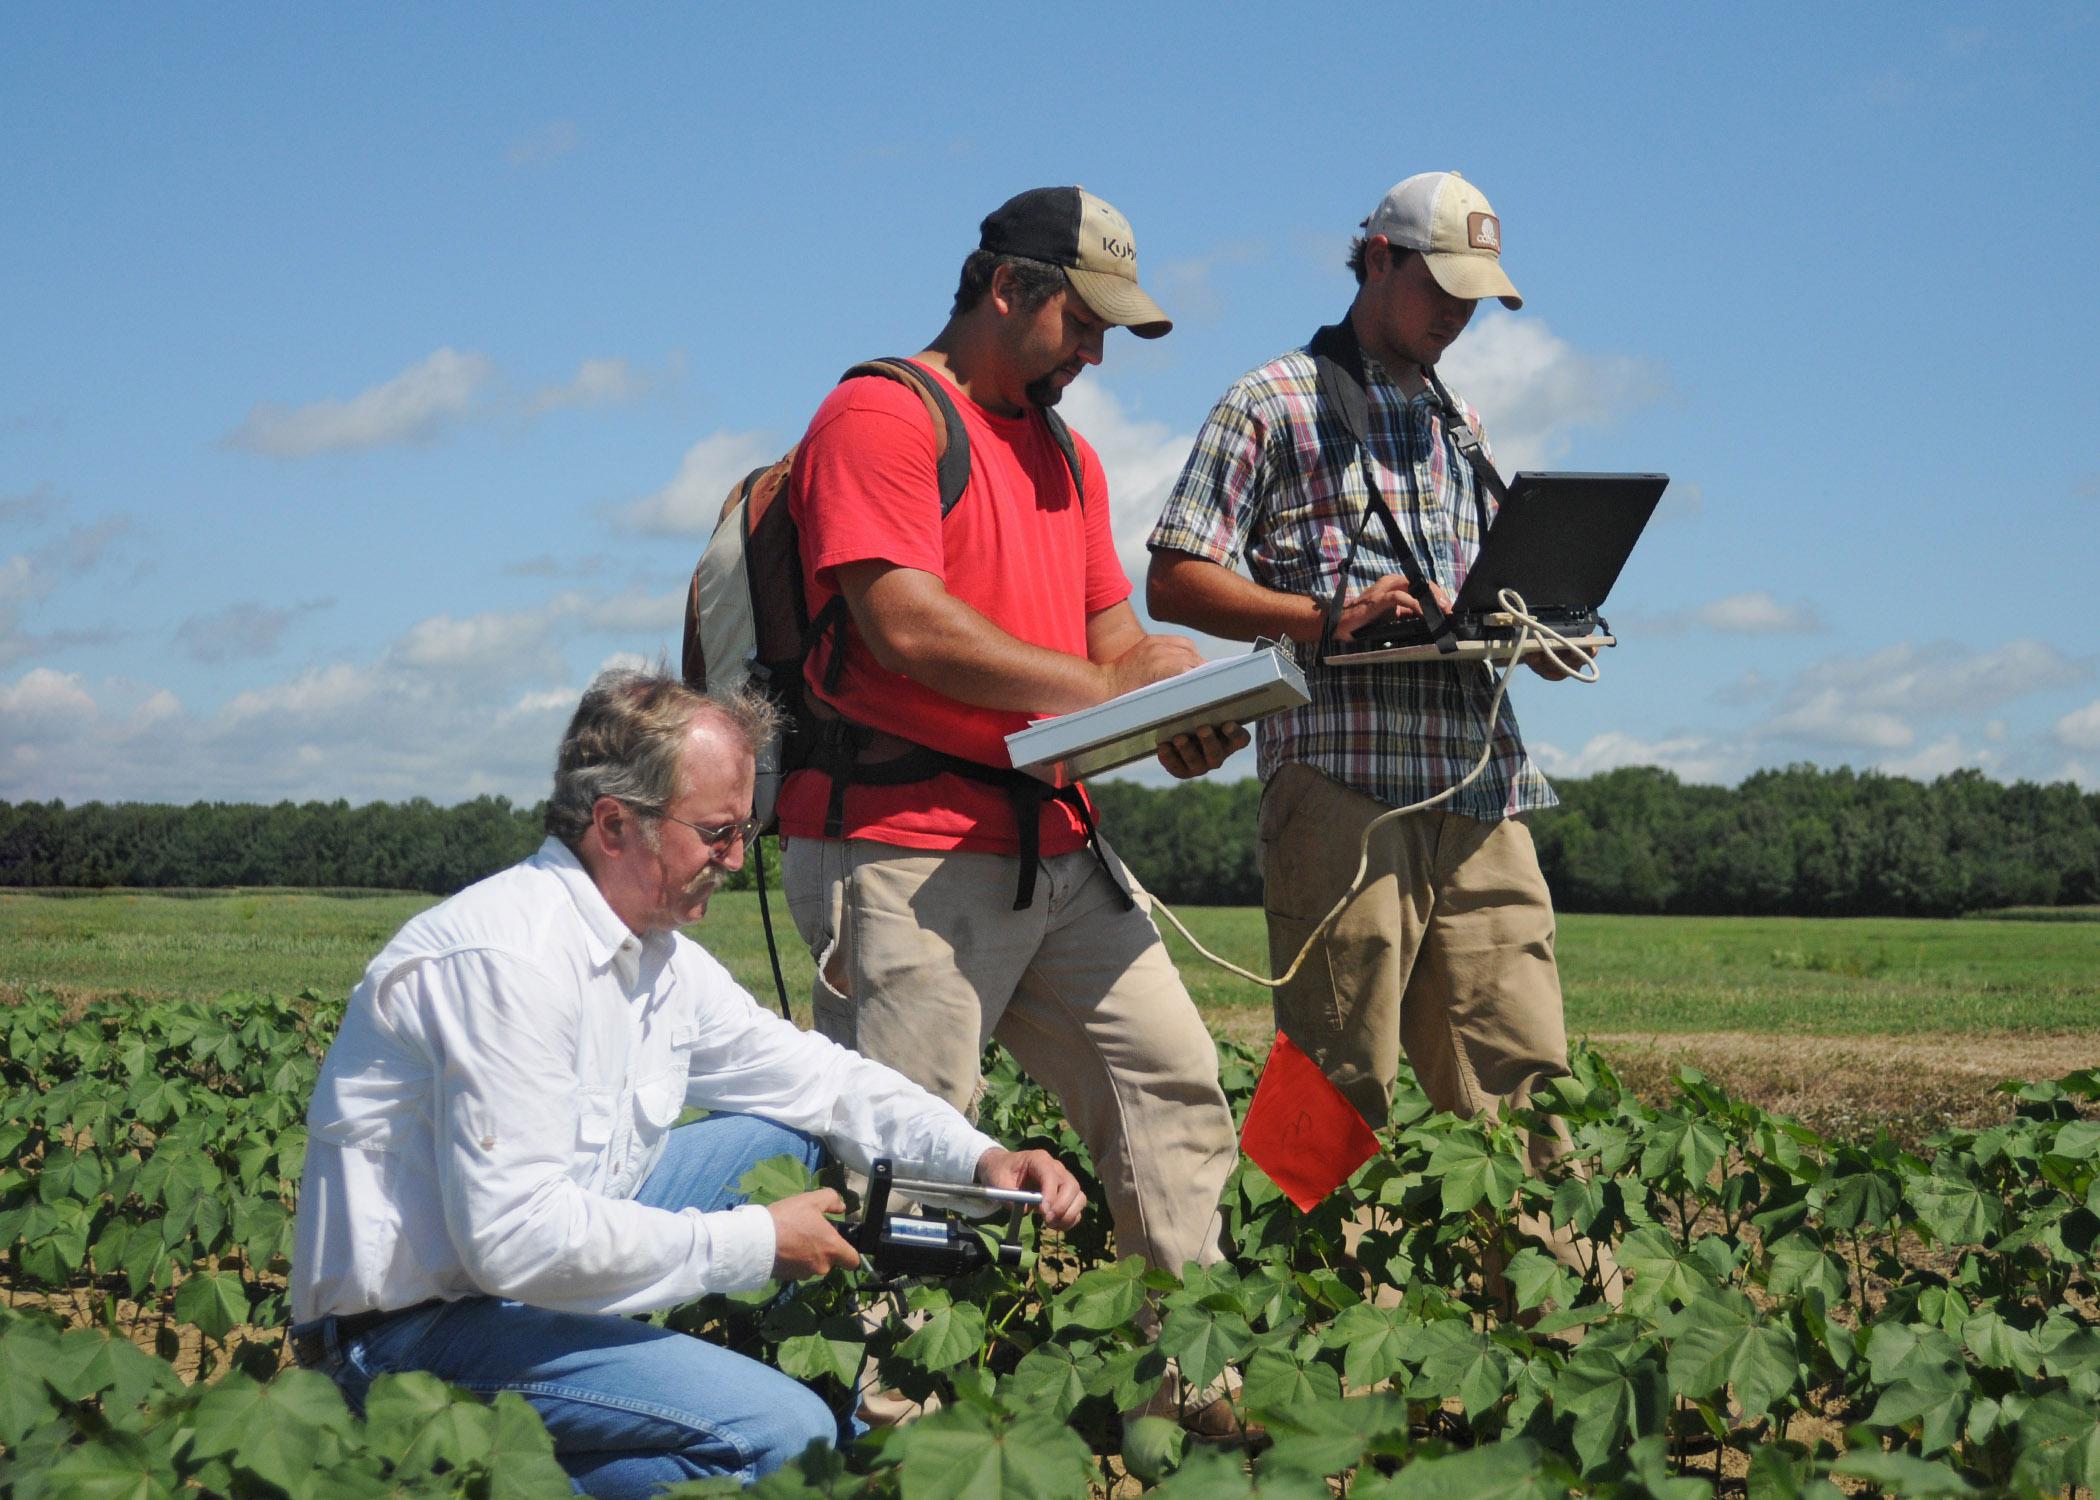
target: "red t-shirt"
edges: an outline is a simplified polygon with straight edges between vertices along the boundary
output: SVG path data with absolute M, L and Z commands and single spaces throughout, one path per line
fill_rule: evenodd
M 1087 496 L 1079 505 L 1064 456 L 1039 416 L 1004 417 L 974 403 L 944 379 L 970 439 L 971 468 L 964 494 L 945 520 L 940 515 L 933 426 L 916 392 L 886 377 L 861 377 L 840 384 L 821 405 L 796 453 L 788 503 L 801 538 L 808 609 L 813 616 L 834 597 L 833 569 L 873 559 L 934 574 L 947 590 L 1020 641 L 1085 657 L 1088 618 L 1127 599 L 1132 589 L 1114 553 L 1103 470 L 1091 446 L 1074 434 Z M 852 721 L 988 765 L 1009 768 L 1004 736 L 1030 723 L 1031 715 L 967 705 L 882 667 L 849 621 L 843 675 L 828 699 Z M 852 784 L 845 799 L 844 834 L 912 848 L 1016 853 L 1020 844 L 1004 790 L 947 773 L 927 781 L 891 787 Z M 789 836 L 821 837 L 831 783 L 823 773 L 803 770 L 788 778 L 778 804 L 782 831 Z M 1041 820 L 1042 854 L 1068 853 L 1085 842 L 1076 814 L 1060 803 L 1046 803 Z M 807 665 L 812 688 L 820 683 L 827 663 L 821 647 Z

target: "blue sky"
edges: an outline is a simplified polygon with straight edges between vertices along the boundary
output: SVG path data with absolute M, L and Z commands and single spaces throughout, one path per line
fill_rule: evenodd
M 2100 784 L 2100 638 L 2088 597 L 2100 556 L 2100 206 L 2099 12 L 2036 6 L 1468 7 L 1364 7 L 1067 6 L 1037 14 L 977 7 L 6 7 L 0 20 L 0 800 L 537 797 L 566 711 L 599 665 L 669 649 L 704 525 L 733 477 L 784 447 L 845 365 L 930 338 L 981 215 L 1021 187 L 1081 181 L 1133 220 L 1144 280 L 1178 324 L 1154 345 L 1118 333 L 1065 408 L 1104 454 L 1129 567 L 1215 395 L 1347 305 L 1346 240 L 1388 184 L 1419 169 L 1460 169 L 1495 202 L 1523 312 L 1483 311 L 1444 369 L 1484 414 L 1504 468 L 1663 469 L 1674 483 L 1608 609 L 1622 639 L 1597 687 L 1520 682 L 1514 695 L 1535 752 L 1562 775 L 1649 762 L 1710 782 L 1797 761 Z

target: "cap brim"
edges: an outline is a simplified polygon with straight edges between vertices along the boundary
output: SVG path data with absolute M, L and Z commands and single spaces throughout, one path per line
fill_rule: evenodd
M 1161 337 L 1172 329 L 1172 321 L 1134 280 L 1114 274 L 1067 267 L 1066 274 L 1073 288 L 1096 316 L 1113 325 L 1129 327 L 1136 336 L 1149 339 Z
M 1481 254 L 1423 252 L 1423 258 L 1435 280 L 1450 295 L 1471 300 L 1479 300 L 1491 297 L 1499 298 L 1505 307 L 1515 310 L 1522 307 L 1522 298 L 1502 268 L 1498 257 Z

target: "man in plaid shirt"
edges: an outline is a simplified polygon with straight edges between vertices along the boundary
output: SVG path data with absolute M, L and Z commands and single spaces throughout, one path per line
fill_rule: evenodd
M 1285 969 L 1354 876 L 1364 824 L 1461 782 L 1490 734 L 1491 672 L 1476 662 L 1327 667 L 1318 660 L 1326 607 L 1367 504 L 1366 463 L 1412 557 L 1400 556 L 1378 526 L 1363 528 L 1334 635 L 1343 640 L 1391 617 L 1417 615 L 1421 585 L 1448 604 L 1477 554 L 1493 506 L 1453 439 L 1429 373 L 1487 296 L 1516 309 L 1522 301 L 1500 264 L 1500 224 L 1484 196 L 1456 173 L 1424 173 L 1395 185 L 1365 222 L 1349 261 L 1360 287 L 1345 321 L 1361 353 L 1368 410 L 1363 452 L 1340 413 L 1322 402 L 1312 351 L 1294 349 L 1241 377 L 1214 407 L 1152 537 L 1147 599 L 1152 615 L 1230 638 L 1290 640 L 1313 695 L 1307 706 L 1260 723 L 1258 770 L 1265 783 L 1259 823 L 1272 965 Z M 1539 1082 L 1568 1070 L 1551 901 L 1522 815 L 1556 803 L 1505 704 L 1485 771 L 1445 804 L 1394 819 L 1375 833 L 1366 883 L 1276 1002 L 1277 1025 L 1317 1061 L 1373 1127 L 1385 1124 L 1402 1047 L 1435 1105 L 1468 1116 L 1522 1101 Z M 1535 1164 L 1566 1151 L 1565 1134 L 1532 1139 Z

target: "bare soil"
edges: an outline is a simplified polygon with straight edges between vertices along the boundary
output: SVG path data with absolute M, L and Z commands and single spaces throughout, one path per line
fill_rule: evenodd
M 1581 1038 L 1598 1051 L 1635 1095 L 1655 1104 L 1674 1093 L 1673 1076 L 1680 1066 L 1694 1068 L 1732 1094 L 1771 1112 L 1790 1116 L 1822 1133 L 1846 1139 L 1870 1138 L 1879 1128 L 1912 1145 L 1945 1128 L 1982 1129 L 2011 1117 L 2014 1101 L 1998 1089 L 2002 1083 L 2048 1081 L 2100 1065 L 2100 1031 L 1833 1036 L 1771 1035 L 1740 1032 L 1658 1033 L 1600 1033 Z M 1211 1013 L 1207 1018 L 1219 1033 L 1261 1051 L 1274 1034 L 1269 1010 L 1250 1008 Z
M 1771 1036 L 1734 1032 L 1665 1035 L 1596 1035 L 1588 1038 L 1630 1088 L 1646 1100 L 1668 1096 L 1676 1069 L 1690 1065 L 1733 1094 L 1838 1138 L 1861 1139 L 1883 1129 L 1911 1144 L 1945 1128 L 1980 1129 L 2010 1118 L 2014 1101 L 1998 1087 L 2007 1082 L 2050 1081 L 2100 1064 L 2100 1034 L 2085 1032 L 2039 1033 L 1979 1033 L 1893 1037 Z

